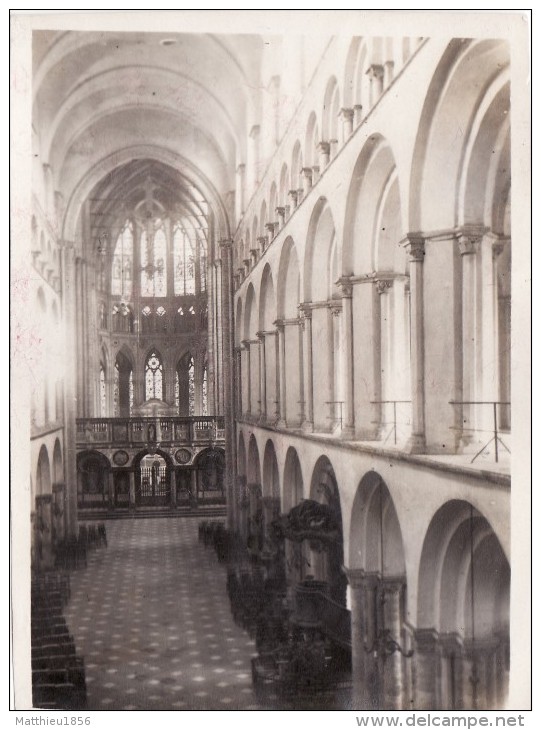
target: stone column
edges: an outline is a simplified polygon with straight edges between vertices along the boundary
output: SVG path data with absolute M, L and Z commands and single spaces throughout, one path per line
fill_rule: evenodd
M 259 259 L 260 255 L 260 251 L 256 248 L 252 248 L 251 250 L 250 248 L 250 264 L 251 268 L 255 267 Z
M 391 60 L 385 62 L 384 66 L 384 70 L 383 83 L 385 89 L 392 83 L 394 76 L 394 62 Z
M 355 128 L 359 126 L 363 118 L 363 107 L 361 104 L 357 104 L 353 106 L 354 118 L 354 122 Z
M 385 601 L 384 606 L 384 626 L 390 633 L 390 637 L 402 646 L 402 629 L 401 598 L 404 586 L 404 579 L 389 579 L 384 580 Z M 384 688 L 385 692 L 384 701 L 385 709 L 394 710 L 403 709 L 403 696 L 404 684 L 402 674 L 402 655 L 398 651 L 386 658 Z
M 177 503 L 176 480 L 176 472 L 174 466 L 170 473 L 170 503 L 171 509 L 175 510 L 177 507 Z
M 297 321 L 298 327 L 298 352 L 299 374 L 299 423 L 301 427 L 305 420 L 306 408 L 305 394 L 306 392 L 304 381 L 304 359 L 304 333 L 305 327 L 304 318 L 300 316 Z
M 309 193 L 312 186 L 312 181 L 313 171 L 311 167 L 303 167 L 301 170 L 302 178 L 302 182 L 303 198 Z
M 293 210 L 297 208 L 298 202 L 298 191 L 295 189 L 291 190 L 289 190 L 288 195 L 291 201 L 291 209 Z
M 77 536 L 77 478 L 76 455 L 76 398 L 77 394 L 76 361 L 75 357 L 67 357 L 65 361 L 64 392 L 63 404 L 64 408 L 64 460 L 66 480 L 64 519 L 64 528 L 66 537 Z M 64 241 L 61 245 L 62 268 L 62 287 L 63 295 L 62 299 L 63 321 L 65 329 L 64 340 L 66 347 L 72 346 L 74 342 L 78 341 L 76 329 L 76 281 L 75 252 L 73 243 Z
M 315 165 L 313 166 L 312 167 L 312 185 L 316 183 L 320 177 L 320 167 L 319 165 Z
M 370 107 L 372 107 L 377 101 L 383 92 L 383 86 L 384 70 L 382 65 L 374 64 L 368 69 L 368 73 L 370 81 Z
M 362 693 L 361 698 L 361 708 L 367 710 L 382 710 L 382 688 L 383 682 L 381 658 L 377 655 L 377 638 L 380 627 L 381 615 L 380 595 L 379 590 L 381 576 L 378 572 L 365 573 L 362 579 L 362 605 L 364 617 L 363 626 L 363 642 L 361 646 L 364 660 Z
M 274 330 L 272 333 L 274 340 L 274 359 L 275 381 L 275 398 L 274 402 L 275 408 L 275 412 L 273 418 L 278 422 L 281 420 L 281 389 L 282 383 L 285 384 L 281 378 L 280 357 L 280 347 L 278 330 Z
M 249 274 L 251 265 L 251 259 L 249 258 L 245 258 L 247 259 L 243 259 L 244 270 L 244 274 L 243 279 Z
M 274 238 L 276 229 L 278 224 L 274 222 L 270 222 L 265 224 L 265 227 L 268 232 L 268 242 L 270 243 Z
M 135 474 L 132 469 L 129 473 L 129 511 L 135 511 L 136 507 L 135 500 Z
M 222 262 L 222 291 L 223 351 L 224 408 L 225 426 L 225 488 L 227 504 L 227 527 L 232 532 L 236 532 L 235 515 L 236 498 L 235 493 L 235 474 L 236 454 L 234 408 L 234 394 L 233 349 L 234 340 L 233 321 L 232 262 L 232 239 L 224 239 L 219 242 Z
M 424 359 L 425 355 L 424 346 L 424 299 L 423 266 L 425 249 L 423 237 L 410 235 L 404 244 L 410 259 L 410 278 L 411 372 L 412 427 L 408 450 L 412 453 L 422 453 L 426 447 L 425 424 L 425 391 L 424 386 L 425 374 Z
M 109 504 L 109 509 L 114 511 L 115 507 L 115 494 L 114 475 L 114 471 L 109 469 L 108 474 L 108 482 Z
M 224 406 L 223 397 L 224 393 L 223 370 L 224 359 L 223 352 L 223 307 L 222 284 L 222 262 L 220 258 L 214 260 L 215 272 L 215 304 L 216 308 L 215 325 L 216 361 L 216 415 L 222 415 L 224 412 L 223 408 Z
M 236 175 L 237 173 L 236 182 L 236 204 L 237 220 L 240 220 L 245 211 L 245 164 L 242 163 L 237 166 Z
M 415 634 L 415 652 L 413 658 L 415 669 L 415 681 L 414 710 L 432 710 L 439 707 L 439 691 L 440 657 L 438 635 L 433 629 L 416 629 Z
M 462 400 L 467 401 L 480 400 L 477 391 L 477 372 L 476 361 L 478 357 L 478 335 L 477 326 L 480 313 L 477 310 L 477 266 L 480 243 L 484 230 L 468 229 L 463 229 L 458 238 L 458 246 L 462 261 L 462 345 L 463 351 L 462 374 Z M 475 405 L 465 404 L 462 408 L 462 425 L 465 430 L 462 434 L 462 445 L 465 446 L 477 437 L 473 430 L 477 427 Z
M 365 621 L 364 588 L 364 571 L 357 569 L 345 569 L 350 588 L 351 612 L 351 636 L 352 654 L 351 658 L 352 668 L 352 709 L 366 709 L 366 701 L 365 672 L 364 625 Z
M 245 412 L 248 416 L 251 412 L 251 367 L 250 344 L 250 340 L 243 340 L 241 343 L 243 347 L 246 354 L 246 365 L 245 369 L 247 386 L 247 392 Z
M 268 240 L 267 236 L 260 236 L 256 239 L 259 245 L 259 253 L 262 255 L 265 251 L 268 245 Z
M 312 432 L 314 427 L 313 400 L 313 374 L 312 351 L 312 312 L 309 306 L 301 305 L 301 311 L 303 316 L 304 328 L 303 354 L 304 358 L 304 390 L 305 412 L 305 419 L 302 425 L 302 429 L 307 432 Z
M 286 210 L 284 206 L 280 206 L 275 208 L 275 210 L 277 217 L 277 231 L 281 230 L 284 226 L 285 222 L 285 218 Z
M 285 326 L 283 320 L 276 320 L 275 324 L 277 328 L 277 337 L 276 341 L 277 347 L 276 361 L 277 381 L 277 397 L 279 400 L 279 415 L 277 427 L 284 429 L 287 425 L 286 415 L 287 411 L 287 396 L 286 369 L 285 338 Z
M 319 154 L 319 167 L 321 172 L 326 168 L 329 163 L 330 159 L 330 146 L 329 142 L 325 141 L 321 141 L 317 146 Z
M 259 416 L 260 420 L 265 421 L 267 420 L 266 386 L 266 362 L 265 339 L 265 333 L 260 331 L 256 333 L 256 335 L 259 341 L 259 375 L 260 379 L 259 394 L 260 403 L 259 412 Z
M 349 439 L 353 438 L 355 433 L 354 388 L 354 376 L 353 343 L 354 333 L 353 320 L 352 297 L 353 288 L 350 280 L 346 276 L 340 280 L 342 296 L 342 317 L 343 327 L 342 334 L 344 350 L 343 354 L 344 358 L 342 371 L 344 380 L 342 389 L 344 401 L 343 412 L 342 438 Z

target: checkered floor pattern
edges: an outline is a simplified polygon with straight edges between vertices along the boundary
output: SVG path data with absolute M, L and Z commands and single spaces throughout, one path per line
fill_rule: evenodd
M 90 710 L 259 710 L 252 690 L 250 659 L 256 653 L 254 643 L 232 620 L 226 589 L 226 568 L 217 561 L 213 548 L 204 547 L 198 540 L 198 521 L 188 518 L 163 520 L 147 519 L 114 521 L 107 524 L 108 548 L 97 548 L 89 554 L 88 568 L 73 572 L 71 579 L 71 596 L 65 614 L 79 652 L 85 658 L 88 704 Z

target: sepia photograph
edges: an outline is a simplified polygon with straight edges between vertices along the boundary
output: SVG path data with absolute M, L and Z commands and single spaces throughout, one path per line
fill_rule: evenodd
M 243 11 L 12 13 L 11 232 L 12 673 L 14 710 L 85 711 L 460 711 L 527 710 L 531 707 L 529 410 L 530 98 L 528 24 L 519 12 Z

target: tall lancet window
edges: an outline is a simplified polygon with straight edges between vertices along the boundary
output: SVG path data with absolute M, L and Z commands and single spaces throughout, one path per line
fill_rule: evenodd
M 188 235 L 186 231 L 177 223 L 174 228 L 173 237 L 174 267 L 174 294 L 178 297 L 195 293 L 195 283 L 196 279 L 195 264 L 195 257 L 196 253 L 193 241 L 194 234 Z
M 207 364 L 205 363 L 203 368 L 202 383 L 202 414 L 206 416 L 208 413 L 208 393 L 207 370 Z
M 102 363 L 100 367 L 100 373 L 99 377 L 100 383 L 100 413 L 103 418 L 107 416 L 106 391 L 105 369 Z
M 157 219 L 147 225 L 141 236 L 141 262 L 142 266 L 141 277 L 141 296 L 146 297 L 165 297 L 167 293 L 167 242 L 163 222 Z
M 112 265 L 111 293 L 116 296 L 120 295 L 123 299 L 130 300 L 132 295 L 132 277 L 133 255 L 133 224 L 128 219 L 117 239 L 114 251 Z
M 163 365 L 160 357 L 154 350 L 147 359 L 145 370 L 145 400 L 154 399 L 163 400 L 164 396 L 163 387 Z

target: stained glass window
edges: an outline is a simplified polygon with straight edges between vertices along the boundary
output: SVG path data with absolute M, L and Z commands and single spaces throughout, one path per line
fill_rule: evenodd
M 191 357 L 189 361 L 188 368 L 188 381 L 189 403 L 189 415 L 192 416 L 195 414 L 195 379 L 194 375 L 195 371 L 193 357 Z
M 196 252 L 192 241 L 186 232 L 177 224 L 174 229 L 173 236 L 174 270 L 174 295 L 181 296 L 195 293 L 195 256 Z
M 145 370 L 145 400 L 154 399 L 163 400 L 163 366 L 160 357 L 156 352 L 152 352 L 147 359 Z
M 106 396 L 106 391 L 105 372 L 104 365 L 100 365 L 100 391 L 101 413 L 101 417 L 107 417 Z
M 207 365 L 205 364 L 203 368 L 202 385 L 202 411 L 204 416 L 208 415 L 208 405 L 207 390 L 208 386 L 207 381 Z
M 158 219 L 156 219 L 153 232 L 143 231 L 141 237 L 141 263 L 142 267 L 141 276 L 141 295 L 144 297 L 165 297 L 167 294 L 167 244 L 165 232 L 162 222 Z
M 130 299 L 132 295 L 132 274 L 133 252 L 133 227 L 131 221 L 126 221 L 123 229 L 117 239 L 113 256 L 112 267 L 112 272 L 111 293 L 114 295 L 119 295 L 126 299 Z

